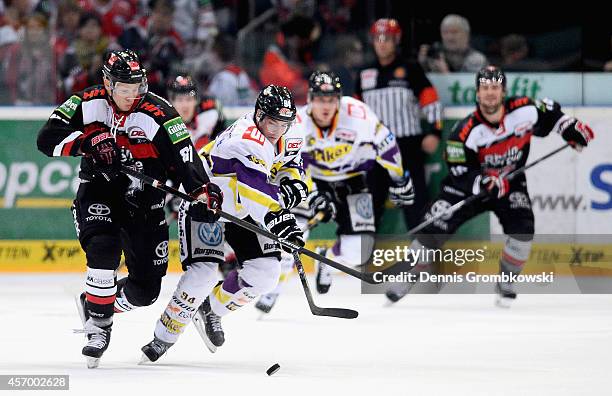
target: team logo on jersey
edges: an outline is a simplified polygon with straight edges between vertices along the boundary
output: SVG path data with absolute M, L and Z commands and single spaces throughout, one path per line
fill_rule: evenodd
M 107 205 L 99 203 L 93 203 L 95 204 L 91 204 L 88 208 L 88 212 L 92 215 L 97 216 L 104 216 L 109 215 L 111 211 L 109 207 Z
M 399 67 L 395 69 L 393 73 L 393 76 L 398 79 L 402 79 L 406 77 L 406 71 L 404 67 Z
M 146 138 L 146 134 L 143 129 L 138 126 L 132 126 L 127 128 L 129 138 L 137 139 L 142 138 Z
M 223 234 L 222 229 L 220 224 L 216 223 L 201 223 L 198 228 L 198 236 L 201 241 L 207 245 L 212 246 L 217 246 L 222 243 L 223 239 Z

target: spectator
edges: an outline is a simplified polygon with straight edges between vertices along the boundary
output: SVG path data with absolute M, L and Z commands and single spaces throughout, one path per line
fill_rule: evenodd
M 67 49 L 77 37 L 78 33 L 80 19 L 83 12 L 76 0 L 61 0 L 58 5 L 56 24 L 53 40 L 53 43 L 56 59 L 62 59 Z
M 449 14 L 442 21 L 440 27 L 442 42 L 436 42 L 431 46 L 424 44 L 419 48 L 418 59 L 424 70 L 441 73 L 458 72 L 476 72 L 489 63 L 484 54 L 470 47 L 470 26 L 468 20 L 461 16 L 454 14 Z
M 543 71 L 550 70 L 551 66 L 548 62 L 528 58 L 529 52 L 529 48 L 527 40 L 524 36 L 516 34 L 511 34 L 502 38 L 500 42 L 500 51 L 502 58 L 501 68 L 505 71 L 515 71 L 519 72 L 526 71 Z
M 363 65 L 364 59 L 364 55 L 363 46 L 360 40 L 356 36 L 350 35 L 345 35 L 336 37 L 335 44 L 334 58 L 330 68 L 335 71 L 343 85 L 343 94 L 347 96 L 353 96 L 355 84 L 359 67 Z
M 174 0 L 174 5 L 175 9 L 173 27 L 179 33 L 183 41 L 187 43 L 197 43 L 204 44 L 208 42 L 212 42 L 218 32 L 216 20 L 211 0 Z
M 80 0 L 82 9 L 88 12 L 95 12 L 100 16 L 104 34 L 113 38 L 119 37 L 123 31 L 125 26 L 133 19 L 136 14 L 135 4 L 127 0 Z
M 36 13 L 28 17 L 25 28 L 23 41 L 18 52 L 18 65 L 17 74 L 12 91 L 15 105 L 49 105 L 55 102 L 56 95 L 55 65 L 48 27 L 48 21 L 45 15 Z
M 235 43 L 233 39 L 228 36 L 218 36 L 213 47 L 213 52 L 218 59 L 219 64 L 222 65 L 222 69 L 213 76 L 208 87 L 208 94 L 214 96 L 225 106 L 249 106 L 253 105 L 256 94 L 254 84 L 244 70 L 234 62 L 235 54 Z
M 295 16 L 282 25 L 280 31 L 277 35 L 275 44 L 271 45 L 265 53 L 262 65 L 259 74 L 261 85 L 273 84 L 288 87 L 292 92 L 297 105 L 306 104 L 306 97 L 308 89 L 308 84 L 305 77 L 313 63 L 313 47 L 320 34 L 320 29 L 310 18 Z
M 65 55 L 60 62 L 59 68 L 64 94 L 64 98 L 70 96 L 73 92 L 80 91 L 90 86 L 98 84 L 102 84 L 101 74 L 101 69 L 104 55 L 109 46 L 109 39 L 102 34 L 102 26 L 101 21 L 97 14 L 93 13 L 85 13 L 80 18 L 78 28 L 78 36 L 74 43 L 67 51 Z
M 148 4 L 151 14 L 132 22 L 119 38 L 118 42 L 123 48 L 133 50 L 140 54 L 140 58 L 147 71 L 148 82 L 150 90 L 165 97 L 166 89 L 166 82 L 183 60 L 184 48 L 184 43 L 178 33 L 173 27 L 173 22 L 174 5 L 172 0 L 150 0 Z
M 18 42 L 18 36 L 10 19 L 5 15 L 1 15 L 0 18 L 0 105 L 10 105 L 14 104 L 16 93 L 16 82 L 18 66 L 18 52 L 20 49 L 20 45 Z

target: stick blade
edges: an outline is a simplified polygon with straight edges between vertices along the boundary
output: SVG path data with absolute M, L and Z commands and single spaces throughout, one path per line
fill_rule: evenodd
M 354 319 L 358 317 L 359 313 L 355 310 L 340 308 L 327 308 L 313 307 L 312 313 L 317 316 L 324 316 L 340 318 L 347 319 Z

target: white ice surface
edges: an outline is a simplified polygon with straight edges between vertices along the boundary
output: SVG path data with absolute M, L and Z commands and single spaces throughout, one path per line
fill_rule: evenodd
M 369 395 L 373 396 L 426 395 L 612 395 L 612 295 L 521 295 L 510 310 L 493 307 L 493 295 L 414 295 L 389 308 L 383 308 L 383 295 L 359 295 L 359 283 L 345 276 L 337 277 L 328 295 L 314 297 L 318 305 L 352 308 L 360 312 L 359 318 L 352 320 L 316 317 L 310 314 L 297 277 L 292 278 L 271 314 L 262 321 L 254 307 L 248 307 L 223 318 L 227 343 L 214 354 L 208 353 L 194 328 L 189 328 L 176 345 L 157 364 L 142 366 L 137 364 L 141 356 L 140 347 L 151 340 L 155 322 L 165 306 L 178 278 L 175 274 L 166 276 L 161 297 L 154 305 L 116 317 L 110 346 L 97 370 L 88 370 L 80 353 L 85 338 L 71 331 L 81 325 L 72 300 L 83 283 L 83 275 L 1 275 L 0 280 L 0 374 L 70 374 L 70 391 L 45 392 L 41 394 L 131 396 L 180 395 L 198 396 L 271 395 Z M 266 375 L 265 370 L 277 361 L 282 367 L 272 378 Z

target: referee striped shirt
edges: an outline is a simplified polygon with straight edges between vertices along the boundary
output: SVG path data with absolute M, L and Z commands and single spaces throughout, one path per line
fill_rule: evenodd
M 385 125 L 398 137 L 414 136 L 426 133 L 433 133 L 439 136 L 441 132 L 441 107 L 436 90 L 429 81 L 420 65 L 415 62 L 406 61 L 396 58 L 390 65 L 384 66 L 377 64 L 361 70 L 357 78 L 356 91 L 356 96 L 367 104 L 378 116 Z M 421 117 L 429 124 L 427 130 L 423 131 L 421 127 Z

